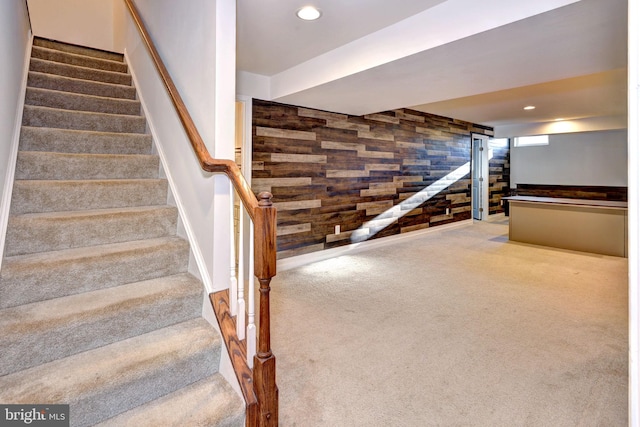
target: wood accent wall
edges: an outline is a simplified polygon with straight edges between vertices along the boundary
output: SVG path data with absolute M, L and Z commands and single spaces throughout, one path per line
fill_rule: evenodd
M 501 197 L 510 195 L 510 150 L 508 142 L 505 146 L 497 146 L 490 143 L 488 144 L 493 156 L 489 161 L 489 214 L 491 215 L 504 212 L 504 208 L 501 203 Z
M 447 175 L 469 164 L 471 152 L 471 133 L 493 135 L 493 129 L 466 122 L 406 109 L 401 109 L 358 117 L 259 100 L 253 100 L 253 150 L 252 185 L 254 192 L 270 191 L 278 211 L 278 259 L 349 244 L 354 242 L 413 231 L 470 218 L 470 176 L 468 172 L 457 182 L 447 181 Z M 509 192 L 508 149 L 496 150 L 490 163 L 491 213 L 501 211 L 500 196 Z M 335 225 L 340 225 L 340 233 L 335 233 Z
M 530 184 L 516 184 L 516 194 L 523 196 L 557 197 L 562 198 L 570 198 L 594 200 L 623 201 L 627 201 L 627 195 L 628 191 L 627 187 L 599 186 L 554 185 Z

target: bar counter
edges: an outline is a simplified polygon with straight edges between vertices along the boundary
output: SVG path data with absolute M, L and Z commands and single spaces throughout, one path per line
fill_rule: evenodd
M 627 202 L 526 196 L 512 196 L 502 198 L 509 203 L 509 240 L 564 249 L 624 257 L 627 257 Z

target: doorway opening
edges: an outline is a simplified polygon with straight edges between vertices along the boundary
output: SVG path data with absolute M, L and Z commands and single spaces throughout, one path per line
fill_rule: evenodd
M 489 137 L 485 135 L 472 134 L 471 173 L 472 189 L 471 193 L 472 213 L 473 220 L 487 220 L 489 212 L 489 169 L 488 165 L 489 159 L 489 149 L 488 145 Z

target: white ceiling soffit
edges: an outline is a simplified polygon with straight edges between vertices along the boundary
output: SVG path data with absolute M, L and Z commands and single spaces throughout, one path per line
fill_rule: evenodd
M 620 68 L 614 70 L 526 86 L 466 97 L 453 99 L 410 107 L 417 110 L 495 127 L 513 124 L 548 122 L 560 119 L 569 120 L 577 120 L 598 117 L 627 116 L 627 68 Z M 523 110 L 528 105 L 536 106 L 535 110 Z
M 480 2 L 476 0 L 448 0 L 402 21 L 382 29 L 290 68 L 271 77 L 271 95 L 273 99 L 278 99 L 327 84 L 361 74 L 366 77 L 368 71 L 380 67 L 394 68 L 394 63 L 401 60 L 501 26 L 578 1 L 576 0 L 545 0 L 531 1 L 495 0 Z M 426 62 L 420 63 L 419 72 L 438 64 Z M 364 86 L 371 82 L 364 78 Z
M 307 2 L 299 0 L 258 1 L 253 0 L 237 0 L 237 66 L 240 70 L 266 76 L 271 76 L 388 26 L 396 23 L 432 7 L 447 0 L 403 0 L 399 1 L 379 0 L 319 0 Z M 295 11 L 309 4 L 317 6 L 322 11 L 322 19 L 312 22 L 305 22 L 296 17 Z
M 415 105 L 420 105 L 601 72 L 626 66 L 626 0 L 539 1 L 523 2 L 504 0 L 481 2 L 474 0 L 449 0 L 421 13 L 273 76 L 270 81 L 272 100 L 326 110 L 358 115 Z

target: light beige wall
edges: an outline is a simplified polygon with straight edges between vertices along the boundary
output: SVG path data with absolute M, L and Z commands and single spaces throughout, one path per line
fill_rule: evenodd
M 579 185 L 608 186 L 627 186 L 627 130 L 610 130 L 608 131 L 571 133 L 563 134 L 552 134 L 549 138 L 549 145 L 543 146 L 512 147 L 510 151 L 511 167 L 511 187 L 514 188 L 518 184 Z
M 116 36 L 114 26 L 117 20 L 122 26 L 121 18 L 115 19 L 114 11 L 121 7 L 115 3 L 122 3 L 122 0 L 27 0 L 34 34 L 41 37 L 111 51 L 122 52 L 122 41 L 120 35 Z

